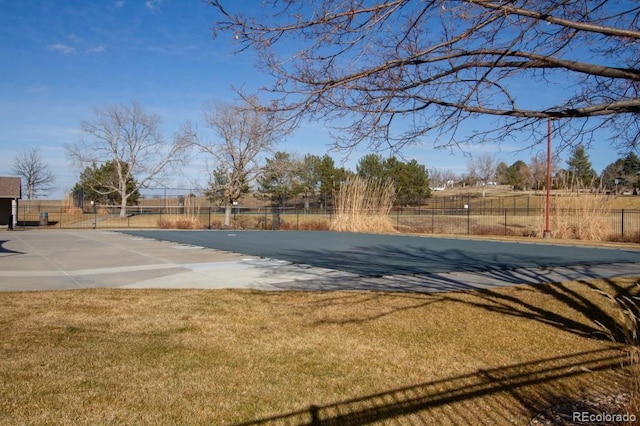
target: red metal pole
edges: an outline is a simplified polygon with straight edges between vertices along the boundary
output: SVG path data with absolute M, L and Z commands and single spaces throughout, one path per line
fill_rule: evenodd
M 548 127 L 547 150 L 547 158 L 546 181 L 546 194 L 545 217 L 545 229 L 543 234 L 543 238 L 551 238 L 550 221 L 550 202 L 551 180 L 551 120 L 552 119 L 548 118 Z

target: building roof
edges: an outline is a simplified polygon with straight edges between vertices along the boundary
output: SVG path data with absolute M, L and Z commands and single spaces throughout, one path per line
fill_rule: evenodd
M 21 178 L 17 177 L 0 177 L 0 198 L 10 198 L 14 199 L 17 198 L 21 198 Z

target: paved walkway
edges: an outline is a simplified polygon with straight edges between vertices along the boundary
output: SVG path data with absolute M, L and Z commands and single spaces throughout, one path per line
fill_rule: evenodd
M 535 249 L 548 261 L 546 265 L 528 263 L 514 250 L 517 245 L 495 246 L 507 249 L 515 262 L 520 257 L 527 268 L 506 267 L 504 259 L 484 250 L 489 246 L 474 246 L 471 242 L 461 243 L 469 247 L 467 254 L 443 246 L 443 239 L 423 239 L 425 244 L 436 245 L 432 250 L 421 249 L 408 237 L 392 236 L 400 242 L 410 242 L 411 251 L 395 251 L 390 244 L 372 245 L 354 252 L 346 241 L 370 238 L 359 234 L 260 233 L 251 235 L 227 231 L 162 234 L 165 239 L 178 235 L 219 241 L 247 239 L 257 248 L 259 238 L 263 238 L 263 243 L 280 250 L 279 258 L 242 254 L 175 241 L 161 241 L 136 234 L 95 230 L 36 230 L 0 232 L 0 291 L 50 290 L 105 287 L 110 288 L 193 288 L 206 289 L 227 288 L 322 290 L 428 291 L 449 291 L 506 286 L 523 283 L 531 284 L 587 278 L 602 278 L 620 276 L 640 276 L 640 252 L 607 249 L 585 252 L 583 262 L 550 262 L 558 257 L 549 246 Z M 286 254 L 287 239 L 306 240 L 307 251 L 299 251 L 300 261 L 292 257 L 296 250 Z M 321 243 L 322 238 L 331 240 L 334 250 L 325 249 Z M 458 263 L 459 269 L 444 266 L 445 259 L 453 254 L 450 264 Z M 431 270 L 424 266 L 435 260 L 441 267 Z M 388 255 L 377 262 L 373 259 L 381 254 L 381 249 Z

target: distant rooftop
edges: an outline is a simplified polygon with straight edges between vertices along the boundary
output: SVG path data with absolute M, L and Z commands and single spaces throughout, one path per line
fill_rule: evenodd
M 21 178 L 17 177 L 0 177 L 0 198 L 21 198 Z

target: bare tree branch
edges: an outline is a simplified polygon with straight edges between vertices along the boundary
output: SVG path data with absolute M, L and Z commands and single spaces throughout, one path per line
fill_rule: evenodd
M 540 140 L 539 124 L 547 118 L 568 119 L 562 127 L 569 140 L 588 140 L 597 129 L 607 131 L 613 144 L 623 149 L 634 149 L 640 142 L 640 131 L 637 123 L 640 110 L 640 6 L 630 0 L 539 0 L 432 0 L 419 2 L 407 0 L 380 0 L 369 2 L 354 0 L 312 0 L 308 2 L 273 0 L 250 17 L 231 9 L 238 5 L 228 0 L 208 0 L 221 16 L 214 26 L 215 33 L 231 32 L 239 52 L 251 50 L 256 53 L 259 67 L 273 78 L 273 84 L 262 91 L 272 99 L 271 110 L 287 113 L 291 126 L 303 119 L 321 119 L 343 124 L 336 142 L 339 147 L 352 148 L 365 140 L 375 148 L 387 146 L 397 150 L 434 132 L 437 147 L 513 137 L 532 144 Z M 461 124 L 488 115 L 500 118 L 499 127 L 459 139 L 456 135 Z M 526 94 L 533 91 L 549 94 L 532 98 Z

